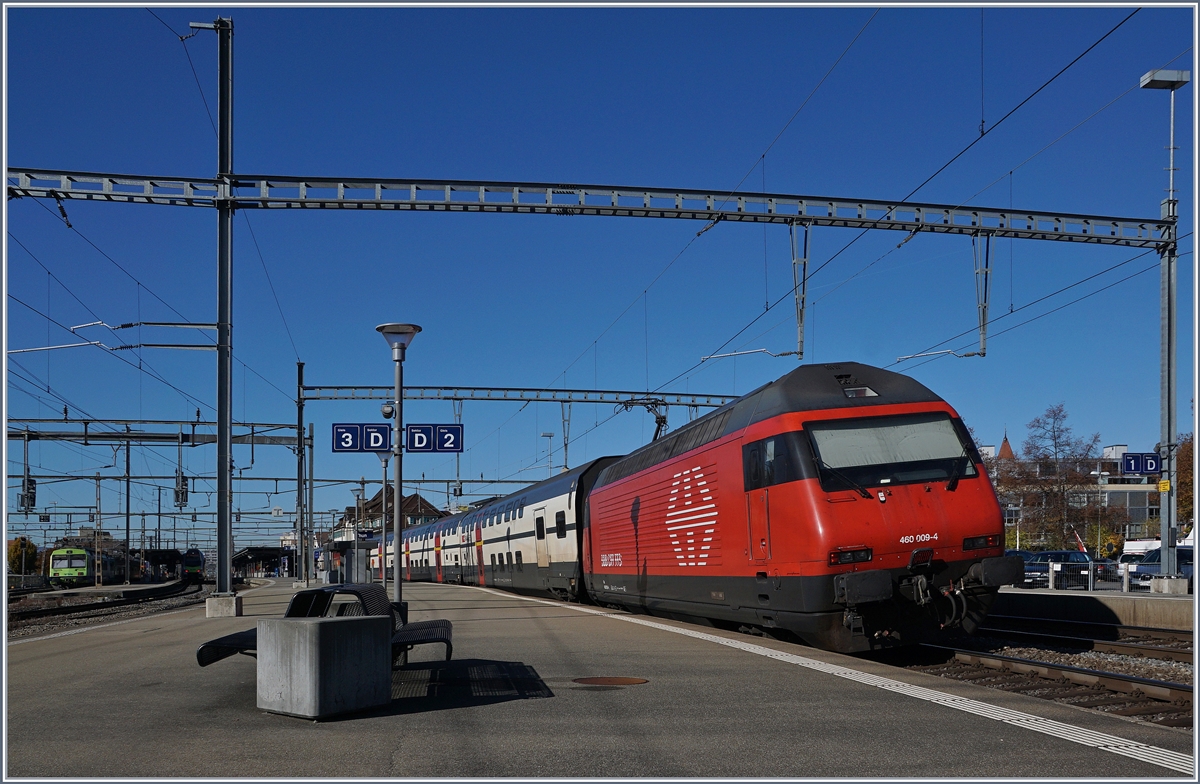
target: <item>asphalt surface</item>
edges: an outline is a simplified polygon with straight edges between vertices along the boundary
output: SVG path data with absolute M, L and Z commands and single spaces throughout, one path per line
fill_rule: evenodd
M 423 646 L 395 676 L 390 706 L 321 723 L 263 712 L 255 707 L 256 660 L 240 655 L 200 669 L 194 651 L 204 641 L 254 626 L 256 618 L 281 616 L 293 591 L 289 580 L 244 594 L 244 618 L 205 619 L 202 606 L 41 639 L 15 640 L 7 645 L 7 777 L 739 777 L 1162 778 L 1187 774 L 1104 749 L 1103 734 L 1132 745 L 1142 758 L 1158 759 L 1158 749 L 1191 756 L 1194 739 L 1188 732 L 1140 724 L 1015 694 L 1003 693 L 801 646 L 670 621 L 525 598 L 478 588 L 407 583 L 411 620 L 440 617 L 454 622 L 455 661 L 441 662 L 442 645 Z M 1006 712 L 1000 719 L 930 701 L 932 692 L 1028 715 L 1032 723 Z M 860 672 L 931 690 L 922 697 L 866 682 Z M 623 686 L 584 685 L 574 679 L 599 676 L 642 678 L 646 683 Z M 1083 744 L 1028 727 L 1082 728 Z

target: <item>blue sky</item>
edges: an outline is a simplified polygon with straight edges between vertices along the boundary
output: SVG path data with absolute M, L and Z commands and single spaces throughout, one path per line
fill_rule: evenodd
M 8 166 L 167 176 L 213 177 L 215 166 L 216 43 L 210 30 L 180 43 L 188 22 L 232 16 L 235 27 L 235 171 L 246 174 L 534 181 L 756 191 L 866 199 L 901 199 L 1024 99 L 1129 14 L 1124 8 L 626 8 L 620 9 L 204 8 L 42 8 L 6 7 L 6 153 Z M 795 350 L 794 309 L 788 297 L 730 343 L 725 343 L 792 288 L 786 228 L 724 223 L 696 238 L 698 222 L 591 217 L 245 210 L 235 220 L 234 420 L 294 423 L 295 362 L 304 360 L 309 384 L 390 384 L 391 357 L 373 327 L 389 320 L 423 325 L 404 368 L 412 385 L 655 389 L 676 377 L 667 390 L 740 395 L 793 369 L 797 360 L 759 354 L 696 364 L 714 350 Z M 1126 248 L 1000 240 L 993 250 L 992 318 L 987 357 L 892 364 L 977 325 L 971 247 L 967 237 L 922 234 L 896 250 L 903 234 L 871 231 L 811 279 L 805 362 L 858 361 L 908 372 L 954 404 L 984 444 L 998 444 L 1006 429 L 1018 449 L 1027 422 L 1061 401 L 1076 432 L 1148 452 L 1159 438 L 1159 282 L 1154 253 L 1079 283 L 1140 253 Z M 912 197 L 913 201 L 1153 218 L 1166 191 L 1167 92 L 1136 89 L 1140 74 L 1155 68 L 1195 69 L 1193 10 L 1144 8 Z M 53 203 L 7 202 L 7 349 L 76 342 L 62 325 L 216 319 L 216 215 L 207 209 L 68 202 L 69 230 Z M 6 404 L 9 418 L 56 416 L 68 400 L 73 414 L 108 419 L 214 419 L 215 359 L 211 352 L 142 351 L 113 353 L 93 347 L 10 356 Z M 535 480 L 547 475 L 544 432 L 554 432 L 555 464 L 562 463 L 559 405 L 467 402 L 462 476 Z M 1194 92 L 1191 84 L 1177 92 L 1179 231 L 1179 429 L 1192 430 L 1193 357 Z M 651 438 L 654 420 L 644 413 L 577 404 L 572 411 L 570 462 L 630 451 Z M 378 478 L 376 458 L 330 454 L 330 423 L 379 420 L 378 403 L 310 403 L 320 479 Z M 30 449 L 35 473 L 116 475 L 108 448 L 39 444 Z M 246 476 L 294 476 L 295 460 L 286 449 L 235 447 L 235 461 Z M 287 486 L 257 482 L 235 501 L 249 520 L 273 506 L 293 509 Z M 91 504 L 91 484 L 41 484 L 38 505 Z M 405 460 L 406 481 L 453 478 L 454 460 L 412 456 Z M 811 236 L 814 269 L 854 238 L 855 230 L 819 228 Z M 134 473 L 173 473 L 175 450 L 134 449 Z M 106 343 L 175 342 L 178 334 L 94 331 L 80 333 Z M 409 403 L 406 421 L 451 422 L 450 403 Z M 190 474 L 213 476 L 216 450 L 197 447 L 184 457 Z M 317 510 L 353 503 L 345 484 L 318 488 Z M 156 489 L 147 481 L 132 493 L 133 510 L 155 509 Z M 239 546 L 274 530 L 249 522 L 235 534 Z M 21 447 L 9 443 L 8 473 L 20 473 Z M 107 483 L 103 505 L 117 510 L 117 483 Z M 424 483 L 421 490 L 444 504 L 446 487 Z M 939 348 L 973 349 L 972 332 Z M 1063 309 L 1004 334 L 1000 331 L 1063 305 Z M 197 493 L 199 511 L 213 510 L 212 496 Z

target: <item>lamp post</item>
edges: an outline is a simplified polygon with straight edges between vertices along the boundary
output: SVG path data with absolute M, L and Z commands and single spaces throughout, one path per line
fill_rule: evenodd
M 547 453 L 548 473 L 548 477 L 553 477 L 552 458 L 552 441 L 554 434 L 550 432 L 543 432 L 540 436 L 547 439 Z
M 1098 469 L 1089 473 L 1097 478 L 1098 486 L 1098 512 L 1097 521 L 1098 525 L 1097 534 L 1097 549 L 1096 558 L 1102 557 L 1101 551 L 1102 523 L 1102 509 L 1104 505 L 1104 494 L 1103 487 L 1106 481 L 1105 478 L 1111 475 L 1106 471 L 1102 471 Z
M 387 471 L 390 454 L 386 452 L 375 452 L 381 462 L 382 468 L 380 526 L 379 561 L 379 572 L 380 582 L 386 590 L 386 504 L 388 487 L 387 482 Z
M 1169 182 L 1167 198 L 1161 202 L 1161 217 L 1171 221 L 1160 246 L 1161 356 L 1160 386 L 1161 408 L 1160 450 L 1162 471 L 1160 484 L 1162 575 L 1174 575 L 1178 572 L 1175 545 L 1177 476 L 1176 463 L 1176 380 L 1175 355 L 1176 349 L 1177 205 L 1174 186 L 1174 136 L 1175 90 L 1190 82 L 1190 71 L 1154 70 L 1142 75 L 1140 82 L 1141 88 L 1170 90 Z
M 395 382 L 394 386 L 395 402 L 393 440 L 394 471 L 393 476 L 393 601 L 398 604 L 402 601 L 402 582 L 400 575 L 399 563 L 402 522 L 402 456 L 403 452 L 402 435 L 403 419 L 402 415 L 403 365 L 406 349 L 417 333 L 421 332 L 421 327 L 414 324 L 389 323 L 380 325 L 376 328 L 391 347 L 395 370 Z
M 356 583 L 359 570 L 358 543 L 358 539 L 359 521 L 361 514 L 362 501 L 364 493 L 363 485 L 365 484 L 365 478 L 360 477 L 360 486 L 352 490 L 356 500 L 355 518 L 354 522 L 352 543 L 353 563 L 351 575 L 352 579 L 351 581 Z

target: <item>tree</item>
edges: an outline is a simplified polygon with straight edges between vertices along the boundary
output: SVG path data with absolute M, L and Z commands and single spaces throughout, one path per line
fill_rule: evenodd
M 37 558 L 37 547 L 27 538 L 22 536 L 9 542 L 7 555 L 9 572 L 13 574 L 32 574 L 36 572 Z
M 1072 427 L 1067 424 L 1068 413 L 1063 402 L 1048 407 L 1045 412 L 1027 424 L 1027 436 L 1022 445 L 1024 461 L 1018 466 L 1013 479 L 1019 484 L 1027 514 L 1035 522 L 1035 535 L 1056 546 L 1071 545 L 1075 542 L 1074 530 L 1077 524 L 1086 532 L 1086 512 L 1071 512 L 1088 507 L 1089 491 L 1095 490 L 1096 480 L 1089 474 L 1094 467 L 1100 440 L 1099 432 L 1087 437 L 1075 437 Z
M 1177 496 L 1176 500 L 1177 518 L 1181 527 L 1191 528 L 1194 515 L 1193 491 L 1194 493 L 1193 449 L 1194 433 L 1189 433 L 1178 436 L 1177 465 Z

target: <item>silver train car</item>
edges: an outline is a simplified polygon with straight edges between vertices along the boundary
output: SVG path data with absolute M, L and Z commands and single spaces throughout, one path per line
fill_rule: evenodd
M 605 456 L 472 510 L 404 530 L 401 557 L 402 576 L 405 580 L 442 582 L 495 587 L 526 594 L 547 595 L 566 600 L 577 600 L 582 590 L 581 559 L 585 498 L 603 469 L 620 458 Z

